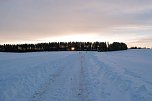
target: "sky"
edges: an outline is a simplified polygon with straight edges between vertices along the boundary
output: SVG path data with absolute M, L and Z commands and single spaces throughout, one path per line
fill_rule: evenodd
M 103 41 L 110 42 L 125 42 L 129 46 L 152 47 L 152 0 L 0 0 L 0 44 L 9 44 L 32 43 L 46 42 L 63 41 L 88 41 L 92 42 L 96 41 L 105 42 Z

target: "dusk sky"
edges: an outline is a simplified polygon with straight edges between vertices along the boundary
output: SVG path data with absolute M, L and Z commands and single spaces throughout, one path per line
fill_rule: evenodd
M 13 43 L 13 44 L 20 43 L 35 43 L 42 42 L 63 41 L 99 41 L 114 42 L 112 41 L 124 42 L 131 46 L 152 47 L 152 0 L 0 0 L 0 44 Z

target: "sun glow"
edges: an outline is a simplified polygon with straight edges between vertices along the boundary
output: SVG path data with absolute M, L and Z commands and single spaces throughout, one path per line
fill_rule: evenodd
M 71 51 L 74 51 L 75 49 L 75 47 L 71 47 Z
M 49 41 L 53 42 L 51 41 L 59 42 L 63 41 L 66 42 L 73 41 L 77 41 L 82 42 L 83 41 L 87 41 L 92 42 L 100 40 L 99 39 L 99 37 L 101 41 L 101 38 L 100 38 L 98 34 L 67 34 L 69 35 L 61 36 L 53 37 L 49 37 L 41 39 L 41 41 L 51 42 Z

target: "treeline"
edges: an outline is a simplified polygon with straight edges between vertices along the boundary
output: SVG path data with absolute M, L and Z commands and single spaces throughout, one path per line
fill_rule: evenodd
M 114 42 L 111 44 L 104 42 L 53 42 L 49 43 L 45 43 L 31 44 L 15 44 L 17 45 L 12 44 L 8 44 L 0 45 L 0 52 L 28 52 L 45 51 L 97 51 L 101 52 L 102 51 L 113 51 L 124 50 L 128 49 L 126 44 L 124 43 Z
M 151 49 L 149 48 L 143 47 L 139 47 L 135 46 L 136 47 L 130 47 L 130 49 Z

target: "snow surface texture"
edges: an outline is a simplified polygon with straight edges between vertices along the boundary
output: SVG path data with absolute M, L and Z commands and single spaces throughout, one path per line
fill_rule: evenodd
M 112 52 L 48 52 L 26 53 L 0 53 L 0 101 L 152 101 L 152 50 L 141 49 L 143 50 L 132 50 Z

